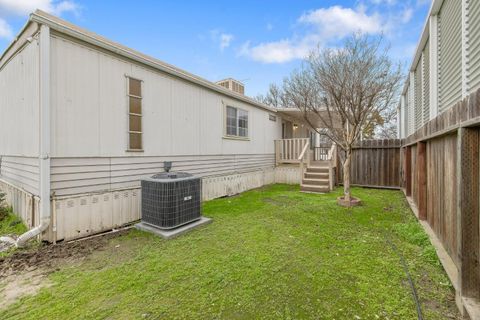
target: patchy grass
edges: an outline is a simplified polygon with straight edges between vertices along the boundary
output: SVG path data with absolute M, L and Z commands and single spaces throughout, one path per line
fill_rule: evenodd
M 1 213 L 0 216 L 0 235 L 19 235 L 27 231 L 26 227 L 21 220 L 21 219 L 14 215 L 10 209 L 11 208 L 0 208 Z
M 11 208 L 6 205 L 5 198 L 5 194 L 0 191 L 0 236 L 17 236 L 27 231 L 26 227 L 19 217 L 14 215 Z M 8 248 L 1 248 L 0 253 L 0 258 L 5 257 L 12 254 L 16 251 L 15 247 Z
M 26 297 L 0 312 L 1 319 L 73 319 L 77 318 L 154 319 L 411 319 L 417 319 L 415 306 L 407 279 L 398 255 L 386 240 L 393 242 L 406 260 L 420 296 L 425 319 L 453 319 L 457 317 L 452 288 L 424 232 L 413 216 L 400 192 L 394 191 L 353 188 L 353 194 L 363 200 L 364 206 L 348 209 L 337 206 L 335 200 L 341 190 L 322 195 L 300 193 L 297 186 L 275 185 L 244 193 L 238 196 L 210 201 L 204 204 L 204 215 L 214 219 L 214 223 L 173 240 L 166 241 L 149 234 L 133 230 L 127 235 L 110 240 L 107 246 L 73 265 L 61 265 L 59 270 L 49 275 L 52 286 L 43 289 L 34 296 Z
M 0 192 L 0 236 L 5 235 L 10 235 L 12 234 L 17 235 L 27 231 L 26 227 L 19 218 L 14 215 L 11 208 L 6 205 L 5 197 L 4 193 Z

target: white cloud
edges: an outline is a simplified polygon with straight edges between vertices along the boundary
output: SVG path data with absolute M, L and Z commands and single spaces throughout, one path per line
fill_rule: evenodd
M 401 22 L 403 23 L 407 23 L 412 19 L 414 11 L 412 8 L 405 8 L 405 9 L 402 13 L 401 18 Z
M 0 15 L 5 16 L 15 15 L 19 16 L 28 14 L 36 10 L 36 9 L 40 9 L 45 11 L 56 15 L 60 15 L 65 12 L 72 12 L 78 14 L 79 9 L 79 5 L 75 2 L 71 0 L 56 1 L 50 0 L 0 0 Z
M 382 32 L 383 27 L 380 15 L 376 14 L 368 15 L 363 7 L 360 7 L 356 9 L 346 8 L 339 6 L 334 6 L 325 9 L 323 8 L 315 10 L 301 16 L 299 22 L 310 24 L 316 26 L 323 35 L 328 38 L 339 37 L 343 37 L 354 32 L 372 33 L 374 34 Z
M 268 23 L 266 27 L 267 31 L 269 31 L 273 30 L 273 24 L 269 23 Z
M 389 5 L 393 5 L 397 3 L 397 1 L 395 0 L 371 0 L 372 3 L 378 5 L 385 4 Z M 431 0 L 427 0 L 429 1 Z
M 7 23 L 6 21 L 0 18 L 0 38 L 4 38 L 9 39 L 13 38 L 13 32 L 11 28 Z
M 235 37 L 231 34 L 221 33 L 219 39 L 220 37 L 220 49 L 222 52 L 225 48 L 229 47 L 231 42 L 234 38 Z
M 265 63 L 285 63 L 297 59 L 301 59 L 306 57 L 310 51 L 318 45 L 324 45 L 333 40 L 338 40 L 354 32 L 361 32 L 371 34 L 378 34 L 382 32 L 385 27 L 380 16 L 376 12 L 370 15 L 366 13 L 365 9 L 360 6 L 355 9 L 340 7 L 342 6 L 331 6 L 333 7 L 319 9 L 303 14 L 298 20 L 299 24 L 311 28 L 304 36 L 284 39 L 279 41 L 267 42 L 252 46 L 250 42 L 246 42 L 240 49 L 238 53 L 241 56 L 246 56 L 253 60 Z
M 222 51 L 226 48 L 229 47 L 234 38 L 234 35 L 227 33 L 222 32 L 217 29 L 215 29 L 210 31 L 210 37 L 213 42 L 217 44 L 218 44 L 220 50 Z
M 246 56 L 255 61 L 266 63 L 283 63 L 298 59 L 305 58 L 314 47 L 318 44 L 319 39 L 316 35 L 313 35 L 298 39 L 293 40 L 289 39 L 284 39 L 279 41 L 262 43 L 255 46 L 251 46 L 249 41 L 243 44 L 238 53 L 239 56 Z

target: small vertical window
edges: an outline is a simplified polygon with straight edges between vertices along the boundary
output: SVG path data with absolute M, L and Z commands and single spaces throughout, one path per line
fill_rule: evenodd
M 243 110 L 239 110 L 238 127 L 239 128 L 238 135 L 242 137 L 248 137 L 248 112 L 247 112 Z
M 227 120 L 226 127 L 227 135 L 233 136 L 237 135 L 237 109 L 229 106 L 227 106 Z
M 142 99 L 142 82 L 139 80 L 131 78 L 128 78 L 128 87 L 129 115 L 129 141 L 128 150 L 142 150 Z
M 226 136 L 233 136 L 245 138 L 248 137 L 248 112 L 244 110 L 229 106 L 226 106 Z

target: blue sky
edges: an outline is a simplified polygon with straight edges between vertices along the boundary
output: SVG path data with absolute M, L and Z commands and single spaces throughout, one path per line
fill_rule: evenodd
M 96 33 L 167 62 L 212 81 L 230 77 L 244 81 L 247 95 L 254 96 L 267 90 L 270 82 L 280 83 L 284 77 L 301 64 L 302 59 L 313 47 L 337 46 L 345 36 L 355 31 L 362 31 L 374 35 L 384 34 L 386 40 L 390 42 L 392 59 L 403 62 L 408 68 L 430 5 L 430 0 L 331 0 L 317 1 L 309 0 L 283 1 L 279 0 L 207 1 L 152 1 L 24 0 L 0 0 L 0 52 L 4 50 L 26 22 L 29 13 L 36 8 L 40 8 Z

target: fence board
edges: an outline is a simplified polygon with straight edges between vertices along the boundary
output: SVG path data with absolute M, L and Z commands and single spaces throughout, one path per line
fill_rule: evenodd
M 480 305 L 480 165 L 480 90 L 477 90 L 428 122 L 404 140 L 403 148 L 402 177 L 402 185 L 406 186 L 406 194 L 411 197 L 414 210 L 422 205 L 419 201 L 418 191 L 415 186 L 419 181 L 426 180 L 426 221 L 440 243 L 436 248 L 442 252 L 446 252 L 450 259 L 441 258 L 457 292 L 462 299 L 457 301 L 460 305 L 461 310 L 464 310 L 462 304 L 468 299 Z M 416 163 L 414 147 L 425 143 L 426 149 L 426 169 L 422 171 Z M 412 184 L 412 193 L 408 191 Z M 453 264 L 454 268 L 449 267 Z
M 377 187 L 400 188 L 400 152 L 401 140 L 397 139 L 385 139 L 383 140 L 365 140 L 354 146 L 352 151 L 350 176 L 352 185 Z M 339 170 L 338 179 L 341 184 L 343 181 L 343 171 L 340 165 Z M 344 158 L 344 153 L 339 156 Z

